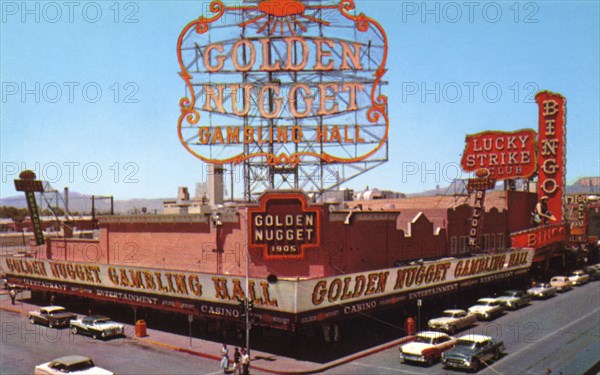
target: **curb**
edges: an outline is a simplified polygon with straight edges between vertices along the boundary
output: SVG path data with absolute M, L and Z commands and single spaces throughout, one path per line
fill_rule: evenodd
M 414 339 L 414 336 L 407 336 L 395 340 L 342 358 L 321 365 L 312 369 L 293 371 L 280 371 L 262 367 L 261 366 L 251 365 L 251 368 L 264 372 L 274 374 L 290 375 L 303 374 L 312 374 L 319 373 L 338 366 L 379 352 L 397 346 Z M 133 338 L 141 342 L 192 355 L 217 361 L 222 359 L 218 356 L 180 347 L 146 338 L 143 338 L 134 336 Z M 27 313 L 20 309 L 4 306 L 0 306 L 0 310 L 8 311 L 24 315 Z
M 328 363 L 316 368 L 308 370 L 290 371 L 280 371 L 253 365 L 251 365 L 252 368 L 260 371 L 275 374 L 289 375 L 298 374 L 312 374 L 319 373 L 352 361 L 362 358 L 404 343 L 413 340 L 415 336 L 407 336 L 382 345 L 353 354 Z M 213 355 L 200 352 L 148 339 L 135 337 L 135 339 L 154 345 L 160 346 L 169 349 L 217 361 L 220 361 L 220 357 Z

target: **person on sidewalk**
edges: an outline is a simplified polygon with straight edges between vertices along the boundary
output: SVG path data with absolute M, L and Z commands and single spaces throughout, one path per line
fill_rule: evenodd
M 234 375 L 240 375 L 241 373 L 241 354 L 238 347 L 236 347 L 234 353 L 233 357 L 234 361 L 234 366 L 233 371 Z
M 242 370 L 243 368 L 242 373 L 244 375 L 249 375 L 250 359 L 250 358 L 245 348 L 242 348 L 241 350 L 242 358 L 241 356 Z
M 229 364 L 228 349 L 226 344 L 224 343 L 222 348 L 221 351 L 221 361 L 220 366 L 223 370 L 223 373 L 226 374 L 228 370 Z
M 11 301 L 12 305 L 15 305 L 16 293 L 14 289 L 10 289 L 9 294 Z

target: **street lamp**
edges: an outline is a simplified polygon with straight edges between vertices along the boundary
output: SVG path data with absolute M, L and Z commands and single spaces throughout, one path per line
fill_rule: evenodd
M 249 237 L 247 232 L 246 239 L 246 261 L 245 284 L 245 319 L 246 341 L 246 349 L 248 357 L 250 358 L 250 332 L 249 307 L 249 260 Z M 247 231 L 250 230 L 249 215 L 248 208 L 246 208 L 246 227 Z

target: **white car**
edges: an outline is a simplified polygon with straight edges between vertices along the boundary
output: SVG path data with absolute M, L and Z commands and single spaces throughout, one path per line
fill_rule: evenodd
M 573 272 L 571 276 L 569 276 L 569 281 L 571 281 L 573 285 L 579 286 L 589 282 L 590 278 L 588 274 L 581 270 L 577 270 Z
M 95 366 L 94 362 L 89 358 L 79 355 L 71 355 L 67 356 L 61 357 L 49 362 L 36 366 L 34 370 L 34 375 L 62 375 L 66 374 L 87 375 L 114 375 L 114 373 L 105 369 Z
M 477 316 L 473 314 L 470 314 L 463 310 L 457 309 L 444 310 L 441 317 L 436 318 L 429 320 L 428 325 L 430 329 L 436 330 L 440 330 L 448 332 L 451 334 L 455 334 L 459 330 L 471 326 L 477 322 Z
M 498 300 L 494 298 L 482 298 L 478 300 L 476 305 L 472 306 L 468 309 L 469 313 L 477 315 L 478 318 L 487 320 L 492 319 L 499 316 L 503 314 L 504 308 Z
M 432 366 L 434 362 L 439 361 L 443 352 L 453 347 L 456 340 L 454 337 L 450 336 L 445 333 L 432 331 L 425 331 L 417 334 L 415 340 L 403 345 L 399 349 L 399 354 L 400 360 L 404 362 L 411 361 L 425 363 Z
M 564 292 L 572 289 L 573 287 L 572 283 L 567 276 L 556 276 L 551 279 L 550 284 L 552 287 L 556 288 L 558 292 Z
M 555 296 L 557 292 L 556 288 L 552 287 L 549 283 L 540 283 L 535 286 L 527 290 L 527 293 L 533 297 L 531 298 L 549 298 Z

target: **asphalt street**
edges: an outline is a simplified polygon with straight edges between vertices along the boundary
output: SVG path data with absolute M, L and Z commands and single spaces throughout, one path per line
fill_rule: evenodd
M 506 354 L 500 359 L 481 371 L 480 374 L 554 374 L 573 375 L 582 374 L 600 360 L 600 283 L 593 282 L 545 301 L 535 300 L 528 306 L 515 311 L 511 311 L 491 322 L 480 322 L 477 326 L 457 334 L 457 336 L 469 333 L 485 334 L 503 340 L 506 346 Z M 432 374 L 465 373 L 459 370 L 445 369 L 439 363 L 430 367 L 400 363 L 398 356 L 398 348 L 392 348 L 337 367 L 324 372 L 328 374 Z
M 600 283 L 596 281 L 545 301 L 533 301 L 531 305 L 516 311 L 511 311 L 491 322 L 482 322 L 458 335 L 473 333 L 485 334 L 504 341 L 507 353 L 500 359 L 482 370 L 480 374 L 583 374 L 600 359 Z M 0 374 L 31 374 L 35 365 L 68 354 L 82 354 L 90 357 L 100 366 L 121 374 L 221 374 L 217 360 L 177 351 L 165 346 L 154 345 L 132 338 L 134 332 L 128 332 L 126 337 L 103 341 L 96 341 L 86 336 L 72 335 L 68 329 L 53 329 L 28 323 L 25 315 L 0 309 L 1 326 Z M 435 374 L 460 373 L 454 370 L 444 369 L 439 363 L 430 367 L 404 364 L 399 362 L 397 345 L 328 369 L 322 372 L 329 374 Z M 212 353 L 214 348 L 193 347 L 194 351 Z M 315 368 L 326 368 L 328 364 L 316 364 Z M 0 298 L 7 299 L 6 295 L 1 294 Z M 260 374 L 256 369 L 252 374 Z

